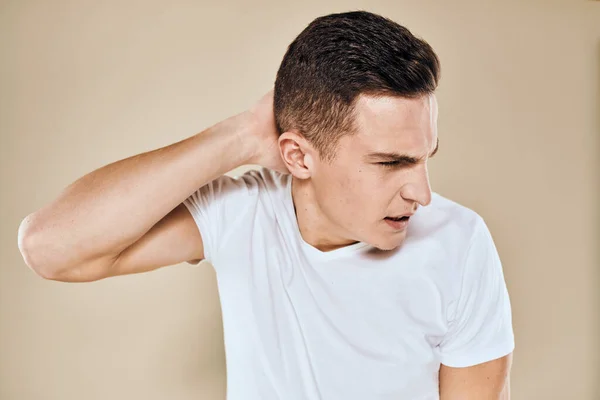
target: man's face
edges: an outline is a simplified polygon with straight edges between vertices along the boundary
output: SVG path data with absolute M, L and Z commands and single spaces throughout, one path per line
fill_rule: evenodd
M 390 250 L 400 245 L 404 239 L 410 222 L 394 222 L 389 218 L 414 213 L 418 207 L 428 205 L 431 200 L 431 191 L 426 163 L 437 148 L 437 101 L 434 95 L 414 99 L 360 96 L 356 109 L 357 134 L 342 136 L 338 146 L 332 163 L 316 160 L 311 173 L 311 180 L 322 221 L 321 229 L 340 239 L 363 241 L 383 250 Z

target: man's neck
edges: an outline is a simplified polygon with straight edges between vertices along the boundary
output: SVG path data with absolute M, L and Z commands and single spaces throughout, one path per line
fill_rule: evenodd
M 309 179 L 303 180 L 292 177 L 292 185 L 291 194 L 300 233 L 305 242 L 318 249 L 325 252 L 330 251 L 353 244 L 358 242 L 343 238 L 336 230 L 335 225 L 331 223 L 321 210 L 314 194 L 314 189 Z

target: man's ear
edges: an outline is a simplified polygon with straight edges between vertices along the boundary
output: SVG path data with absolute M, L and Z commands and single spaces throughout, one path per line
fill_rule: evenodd
M 316 150 L 301 133 L 294 131 L 288 131 L 281 134 L 279 138 L 279 145 L 283 161 L 292 175 L 300 179 L 307 179 L 311 177 L 314 166 L 314 157 L 318 154 Z

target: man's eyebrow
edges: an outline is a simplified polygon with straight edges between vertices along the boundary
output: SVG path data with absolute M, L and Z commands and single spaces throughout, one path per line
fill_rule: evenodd
M 397 162 L 401 164 L 414 164 L 418 163 L 421 159 L 411 156 L 394 152 L 374 152 L 368 154 L 365 158 L 372 158 L 383 159 L 387 161 L 392 161 Z M 436 146 L 429 156 L 429 158 L 433 157 L 438 151 L 439 147 L 439 138 L 437 138 Z

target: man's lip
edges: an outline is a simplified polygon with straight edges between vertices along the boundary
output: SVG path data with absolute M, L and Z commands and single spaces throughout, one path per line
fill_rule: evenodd
M 398 219 L 404 217 L 410 217 L 414 215 L 414 213 L 410 213 L 408 214 L 404 214 L 396 216 L 387 216 L 386 218 L 394 219 Z

